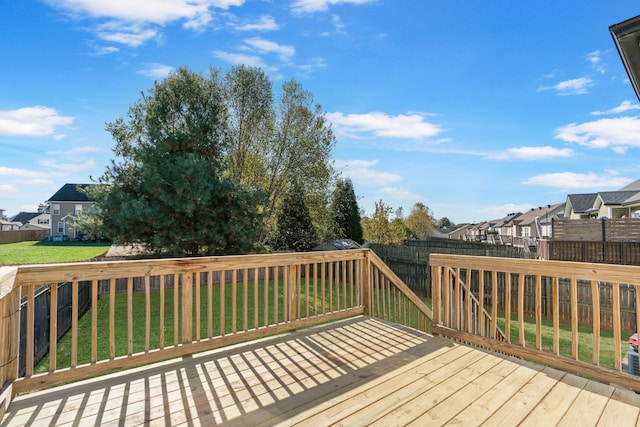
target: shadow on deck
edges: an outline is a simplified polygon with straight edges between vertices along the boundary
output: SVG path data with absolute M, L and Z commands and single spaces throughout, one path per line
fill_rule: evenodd
M 344 321 L 143 367 L 17 397 L 10 405 L 3 421 L 2 426 L 27 425 L 268 425 L 441 425 L 450 424 L 473 425 L 560 424 L 583 425 L 635 425 L 639 422 L 640 396 L 632 392 L 513 358 L 468 347 L 371 317 L 358 317 Z

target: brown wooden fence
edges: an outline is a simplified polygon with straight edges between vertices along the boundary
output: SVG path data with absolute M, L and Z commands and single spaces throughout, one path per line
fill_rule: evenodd
M 545 254 L 542 258 L 551 260 L 614 264 L 629 265 L 640 265 L 640 241 L 617 242 L 569 241 L 558 241 L 554 239 L 550 241 L 540 241 L 538 244 L 538 254 Z
M 11 231 L 4 231 L 0 232 L 0 244 L 15 243 L 25 241 L 37 241 L 44 240 L 47 235 L 49 234 L 49 230 L 13 230 Z
M 553 230 L 552 235 L 554 241 L 571 241 L 610 242 L 633 241 L 640 242 L 640 218 L 618 218 L 605 220 L 595 219 L 554 219 L 552 223 Z
M 431 279 L 429 261 L 429 256 L 433 253 L 514 258 L 528 258 L 532 255 L 521 248 L 505 245 L 500 245 L 444 239 L 433 239 L 431 240 L 405 240 L 401 246 L 397 246 L 374 244 L 370 245 L 371 249 L 413 290 L 425 296 L 431 297 Z

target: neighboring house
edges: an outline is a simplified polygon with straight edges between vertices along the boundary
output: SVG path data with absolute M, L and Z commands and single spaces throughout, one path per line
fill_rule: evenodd
M 496 239 L 495 243 L 511 243 L 511 241 L 507 242 L 503 241 L 503 237 L 509 236 L 510 237 L 514 236 L 515 231 L 514 230 L 513 220 L 517 218 L 523 214 L 519 213 L 511 213 L 504 217 L 499 219 L 489 221 L 490 226 L 487 232 L 487 236 L 492 236 Z
M 518 216 L 512 220 L 511 224 L 513 228 L 513 238 L 521 238 L 530 245 L 534 245 L 537 238 L 551 237 L 552 231 L 551 223 L 553 218 L 563 214 L 565 205 L 564 203 L 556 203 L 558 204 L 549 205 L 542 207 L 534 208 Z M 540 231 L 536 225 L 536 217 L 540 227 Z M 514 239 L 514 246 L 516 244 Z
M 78 215 L 84 211 L 93 209 L 94 201 L 90 200 L 83 190 L 92 184 L 64 184 L 48 201 L 50 206 L 51 224 L 51 235 L 53 240 L 74 239 L 80 237 L 76 225 L 76 219 Z
M 13 222 L 0 219 L 0 231 L 10 231 L 19 230 L 21 224 Z
M 456 240 L 463 240 L 465 241 L 470 240 L 470 228 L 476 225 L 474 224 L 464 224 L 459 226 L 455 230 L 448 232 L 448 238 Z
M 46 213 L 36 212 L 20 212 L 11 219 L 11 221 L 21 224 L 20 229 L 51 229 L 51 221 L 50 214 Z
M 617 191 L 610 191 L 594 193 L 580 194 L 572 194 L 568 195 L 565 207 L 564 216 L 569 219 L 610 218 L 640 218 L 640 180 L 637 180 L 632 183 L 624 187 Z

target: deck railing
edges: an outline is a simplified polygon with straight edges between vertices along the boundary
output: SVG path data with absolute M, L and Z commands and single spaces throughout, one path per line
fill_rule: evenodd
M 529 260 L 432 254 L 430 260 L 432 279 L 432 303 L 433 315 L 432 332 L 471 344 L 553 366 L 566 371 L 582 374 L 605 382 L 619 384 L 640 391 L 640 377 L 623 372 L 622 361 L 628 346 L 621 330 L 620 313 L 620 288 L 622 283 L 635 288 L 635 307 L 640 306 L 640 267 L 555 261 Z M 592 325 L 579 325 L 578 282 L 588 282 L 591 292 Z M 612 310 L 607 313 L 600 310 L 600 300 L 605 288 L 612 289 Z M 571 322 L 560 322 L 560 309 L 569 310 Z M 569 307 L 560 306 L 560 292 L 569 294 Z M 534 303 L 525 304 L 525 293 L 533 296 Z M 613 325 L 610 331 L 601 328 L 601 323 Z M 636 325 L 640 324 L 640 311 L 636 309 Z
M 133 261 L 97 262 L 0 267 L 0 385 L 0 415 L 15 394 L 175 357 L 184 356 L 226 345 L 362 314 L 368 314 L 425 330 L 431 313 L 421 300 L 369 249 L 358 250 Z M 49 355 L 37 366 L 34 359 L 35 340 L 43 331 L 36 331 L 36 319 L 44 314 L 35 310 L 35 295 L 44 291 L 49 292 L 47 308 L 48 314 Z M 58 290 L 69 282 L 72 290 L 72 325 L 65 337 L 57 341 Z M 90 309 L 82 317 L 78 311 L 79 287 L 90 286 Z M 19 339 L 21 332 L 26 335 L 26 351 L 20 356 Z M 26 325 L 20 326 L 20 302 L 26 311 Z M 25 358 L 25 374 L 19 375 L 19 357 Z

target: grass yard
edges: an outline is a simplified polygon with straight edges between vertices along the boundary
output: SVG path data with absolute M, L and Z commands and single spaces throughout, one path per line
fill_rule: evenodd
M 0 245 L 0 266 L 5 265 L 52 263 L 80 261 L 89 260 L 108 251 L 111 243 L 65 242 L 33 241 L 22 242 L 5 244 Z

